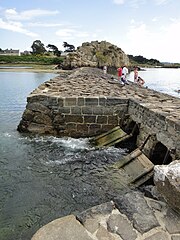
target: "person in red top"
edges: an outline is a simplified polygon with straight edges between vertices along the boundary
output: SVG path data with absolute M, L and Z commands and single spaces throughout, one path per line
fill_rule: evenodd
M 118 80 L 120 80 L 122 75 L 122 67 L 120 67 L 117 69 L 118 73 Z

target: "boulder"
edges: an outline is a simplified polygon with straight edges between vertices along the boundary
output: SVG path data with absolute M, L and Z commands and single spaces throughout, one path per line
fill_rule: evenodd
M 82 44 L 82 46 L 78 47 L 76 51 L 77 52 L 72 52 L 68 54 L 67 55 L 63 63 L 63 68 L 66 69 L 71 69 L 79 67 L 101 67 L 105 65 L 109 67 L 112 67 L 117 68 L 124 65 L 129 65 L 129 59 L 127 55 L 122 51 L 122 49 L 108 42 L 104 41 L 99 42 L 97 41 L 92 41 L 91 43 L 87 42 Z
M 180 212 L 180 160 L 175 160 L 177 161 L 174 161 L 168 165 L 156 165 L 154 168 L 154 182 L 157 188 L 157 189 L 162 195 L 169 205 L 179 212 Z

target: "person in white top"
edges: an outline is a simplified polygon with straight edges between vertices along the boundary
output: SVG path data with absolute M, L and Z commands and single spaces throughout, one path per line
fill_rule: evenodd
M 128 73 L 128 69 L 125 65 L 122 70 L 122 78 L 121 79 L 123 83 L 129 85 L 129 83 L 127 81 L 126 77 Z

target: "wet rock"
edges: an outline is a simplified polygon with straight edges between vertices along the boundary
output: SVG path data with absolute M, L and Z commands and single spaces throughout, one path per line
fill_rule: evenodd
M 171 164 L 167 165 L 158 165 L 154 167 L 154 181 L 157 188 L 159 192 L 160 192 L 167 202 L 169 204 L 176 210 L 180 212 L 180 160 L 175 160 L 177 161 L 173 161 Z

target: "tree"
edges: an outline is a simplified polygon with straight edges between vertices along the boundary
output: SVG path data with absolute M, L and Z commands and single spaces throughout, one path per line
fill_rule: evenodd
M 39 40 L 35 40 L 32 45 L 31 48 L 32 48 L 32 52 L 31 53 L 35 55 L 40 54 L 42 55 L 43 54 L 47 51 L 46 50 L 43 43 Z
M 48 43 L 47 48 L 51 49 L 49 51 L 54 53 L 54 55 L 59 57 L 60 55 L 61 57 L 61 51 L 59 51 L 57 47 L 55 45 L 49 44 Z
M 66 48 L 65 52 L 74 52 L 75 50 L 75 49 L 74 45 L 68 44 L 67 42 L 63 42 L 63 47 Z

